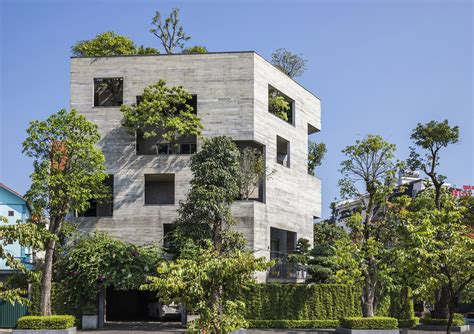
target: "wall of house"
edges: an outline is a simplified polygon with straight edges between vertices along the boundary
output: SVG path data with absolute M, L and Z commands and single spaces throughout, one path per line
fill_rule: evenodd
M 152 156 L 135 154 L 135 138 L 120 125 L 122 117 L 118 107 L 93 107 L 93 79 L 103 77 L 124 77 L 124 103 L 133 103 L 146 86 L 164 78 L 169 85 L 181 85 L 191 93 L 197 95 L 197 114 L 202 120 L 205 137 L 224 135 L 230 136 L 237 141 L 252 141 L 264 145 L 266 164 L 271 175 L 266 179 L 264 202 L 254 201 L 236 201 L 231 208 L 239 223 L 238 229 L 244 233 L 249 245 L 256 251 L 256 255 L 270 257 L 270 227 L 296 232 L 297 238 L 304 237 L 312 241 L 312 228 L 313 216 L 320 216 L 321 208 L 320 179 L 307 174 L 308 124 L 320 130 L 320 100 L 253 52 L 232 53 L 144 56 L 139 57 L 75 58 L 71 59 L 71 106 L 97 124 L 103 136 L 100 143 L 106 157 L 108 172 L 114 175 L 114 217 L 92 218 L 88 217 L 79 219 L 82 228 L 86 230 L 100 229 L 131 242 L 142 243 L 156 242 L 160 245 L 163 237 L 162 224 L 172 222 L 177 216 L 178 202 L 185 199 L 192 175 L 189 166 L 189 156 Z M 144 205 L 144 174 L 175 173 L 175 205 Z M 268 88 L 269 84 L 295 100 L 295 125 L 288 124 L 268 112 Z M 290 168 L 276 163 L 276 135 L 290 141 Z M 198 139 L 198 150 L 201 143 Z
M 11 225 L 19 223 L 26 223 L 26 221 L 29 217 L 30 213 L 25 201 L 3 188 L 0 188 L 0 215 L 8 219 L 8 224 Z M 18 242 L 14 242 L 14 243 L 7 246 L 5 248 L 8 252 L 19 258 L 25 255 L 25 248 L 21 246 Z M 11 269 L 5 265 L 5 260 L 0 259 L 0 271 L 3 272 Z M 14 216 L 9 216 L 9 211 L 13 211 Z

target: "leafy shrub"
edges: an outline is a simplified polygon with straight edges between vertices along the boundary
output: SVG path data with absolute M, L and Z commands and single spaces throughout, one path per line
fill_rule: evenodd
M 246 299 L 246 319 L 265 320 L 335 320 L 347 316 L 361 316 L 360 289 L 349 285 L 337 284 L 320 284 L 316 285 L 310 284 L 255 284 L 248 293 Z
M 414 314 L 414 309 L 412 291 L 409 287 L 402 287 L 400 290 L 392 292 L 390 296 L 390 305 L 388 314 L 390 317 L 394 317 L 398 319 L 412 319 L 416 316 Z
M 422 319 L 421 318 L 421 322 L 426 325 L 430 325 L 447 326 L 448 322 L 448 319 L 432 318 L 428 316 Z M 464 318 L 462 314 L 456 313 L 455 313 L 453 317 L 453 321 L 452 325 L 455 326 L 460 326 L 464 325 Z
M 18 319 L 17 328 L 22 329 L 32 329 L 36 330 L 45 329 L 64 329 L 73 327 L 75 322 L 75 317 L 70 315 L 54 315 L 52 316 L 24 316 Z
M 335 328 L 339 326 L 339 320 L 248 320 L 248 328 Z
M 407 319 L 398 319 L 398 327 L 401 328 L 410 328 L 414 327 L 419 324 L 420 320 L 418 317 L 413 317 L 415 318 Z
M 389 317 L 372 317 L 368 318 L 360 317 L 345 317 L 347 318 L 342 318 L 341 323 L 341 327 L 345 328 L 356 329 L 396 329 L 398 325 L 397 319 Z

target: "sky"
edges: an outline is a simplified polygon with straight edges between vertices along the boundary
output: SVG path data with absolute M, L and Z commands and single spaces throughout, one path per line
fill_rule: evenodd
M 0 181 L 21 193 L 28 191 L 33 162 L 23 155 L 21 145 L 30 121 L 45 118 L 63 108 L 69 108 L 70 48 L 76 41 L 93 38 L 98 33 L 111 30 L 130 37 L 138 44 L 160 48 L 159 40 L 149 32 L 151 20 L 156 10 L 166 14 L 174 7 L 180 8 L 181 20 L 185 30 L 192 38 L 188 45 L 204 45 L 211 51 L 254 50 L 269 60 L 274 49 L 284 48 L 303 55 L 307 62 L 307 71 L 297 81 L 322 99 L 322 130 L 312 139 L 326 143 L 328 151 L 322 166 L 317 169 L 317 176 L 322 179 L 323 218 L 330 214 L 329 205 L 338 195 L 339 164 L 343 160 L 342 149 L 369 134 L 379 134 L 397 146 L 397 159 L 407 159 L 411 132 L 417 123 L 447 119 L 461 128 L 460 142 L 442 151 L 440 171 L 449 178 L 447 182 L 456 185 L 474 184 L 473 42 L 473 2 L 468 0 L 392 0 L 234 1 L 78 0 L 0 0 Z

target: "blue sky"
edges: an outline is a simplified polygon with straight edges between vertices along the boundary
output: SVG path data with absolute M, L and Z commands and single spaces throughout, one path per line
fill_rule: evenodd
M 362 1 L 355 0 L 299 1 L 154 1 L 149 0 L 107 1 L 0 0 L 1 47 L 0 126 L 0 180 L 23 194 L 28 188 L 32 162 L 21 154 L 21 146 L 29 120 L 42 119 L 64 107 L 69 108 L 69 67 L 70 47 L 77 41 L 94 37 L 98 33 L 109 30 L 129 36 L 139 44 L 159 47 L 158 40 L 149 32 L 151 19 L 156 9 L 166 14 L 172 7 L 180 7 L 183 26 L 192 37 L 190 44 L 206 45 L 210 51 L 254 50 L 269 59 L 274 50 L 281 47 L 303 54 L 308 61 L 308 70 L 298 81 L 322 99 L 322 131 L 314 138 L 327 144 L 328 152 L 323 165 L 316 174 L 322 179 L 323 203 L 323 217 L 329 214 L 328 204 L 338 195 L 337 182 L 342 149 L 368 133 L 380 134 L 397 145 L 399 159 L 407 158 L 410 133 L 417 123 L 448 118 L 450 122 L 461 126 L 461 141 L 442 153 L 441 170 L 453 185 L 474 184 L 473 34 L 473 4 L 467 0 L 438 0 Z

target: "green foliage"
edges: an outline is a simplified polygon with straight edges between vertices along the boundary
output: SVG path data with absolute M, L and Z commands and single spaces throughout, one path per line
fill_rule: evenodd
M 199 319 L 192 322 L 190 331 L 204 330 L 208 333 L 226 333 L 246 325 L 243 313 L 246 305 L 241 291 L 246 291 L 254 281 L 252 273 L 268 269 L 268 264 L 265 258 L 255 259 L 251 252 L 236 250 L 219 255 L 210 242 L 207 249 L 199 249 L 191 258 L 181 257 L 173 262 L 163 262 L 158 265 L 157 275 L 148 277 L 149 283 L 142 286 L 144 290 L 156 291 L 162 300 L 166 303 L 183 303 L 195 312 L 200 315 Z M 220 302 L 216 302 L 216 294 L 219 290 L 223 292 Z
M 316 328 L 320 329 L 337 328 L 339 325 L 339 320 L 248 320 L 248 328 L 273 328 L 277 329 L 279 328 L 298 329 L 309 328 L 307 329 Z
M 240 168 L 238 177 L 241 199 L 248 200 L 253 193 L 258 187 L 260 182 L 266 175 L 266 171 L 264 158 L 262 153 L 255 148 L 249 147 L 244 147 L 240 152 Z
M 398 328 L 412 328 L 419 324 L 420 320 L 418 317 L 414 317 L 410 319 L 397 319 L 398 321 Z
M 407 287 L 401 287 L 403 288 L 393 291 L 390 295 L 390 302 L 389 315 L 398 319 L 412 319 L 415 317 L 414 310 L 413 297 L 412 293 L 411 288 Z
M 197 244 L 207 248 L 207 241 L 222 243 L 225 240 L 215 240 L 215 237 L 223 238 L 220 232 L 229 233 L 229 227 L 236 224 L 229 207 L 239 195 L 239 183 L 238 176 L 240 172 L 240 151 L 230 137 L 221 136 L 205 140 L 201 151 L 192 156 L 190 167 L 193 173 L 190 190 L 185 201 L 180 203 L 179 218 L 176 222 L 176 233 L 178 244 L 184 245 L 188 239 Z
M 292 320 L 336 320 L 345 316 L 361 316 L 360 294 L 360 290 L 352 286 L 339 284 L 322 284 L 318 285 L 308 284 L 255 284 L 247 295 L 247 299 L 245 315 L 246 319 L 265 320 L 279 320 L 283 319 Z
M 295 54 L 283 48 L 278 48 L 272 55 L 271 63 L 283 72 L 292 78 L 300 76 L 305 72 L 307 60 L 306 60 L 300 55 Z
M 136 246 L 111 237 L 104 233 L 97 232 L 91 235 L 79 235 L 65 246 L 58 255 L 56 278 L 67 299 L 68 304 L 82 309 L 95 302 L 98 292 L 102 289 L 111 286 L 118 290 L 127 290 L 136 289 L 145 282 L 147 276 L 153 273 L 160 259 L 161 254 L 158 248 L 152 245 Z
M 129 128 L 132 135 L 138 132 L 143 134 L 144 138 L 155 136 L 159 136 L 164 141 L 174 142 L 183 136 L 200 136 L 202 128 L 200 120 L 195 111 L 188 103 L 192 96 L 186 90 L 181 87 L 169 87 L 163 79 L 156 83 L 152 84 L 145 88 L 142 97 L 142 101 L 138 104 L 126 105 L 122 105 L 120 109 L 124 116 L 123 125 Z
M 309 260 L 310 244 L 308 239 L 303 238 L 299 238 L 296 245 L 296 252 L 292 254 L 288 255 L 288 262 L 293 263 L 297 263 L 305 265 L 307 264 Z
M 70 301 L 69 290 L 64 288 L 60 283 L 53 282 L 51 292 L 51 304 L 52 314 L 65 314 L 74 315 L 76 318 L 76 325 L 78 325 L 80 321 L 83 311 L 83 309 L 95 309 L 96 305 L 96 300 L 92 301 L 81 301 L 81 305 L 73 304 Z M 34 315 L 40 315 L 40 285 L 36 283 L 32 285 L 31 292 L 31 304 L 29 308 L 29 314 Z
M 277 90 L 271 87 L 269 88 L 268 107 L 269 112 L 275 115 L 285 121 L 289 122 L 289 112 L 291 108 L 290 102 Z
M 31 304 L 26 297 L 27 293 L 26 288 L 28 283 L 38 282 L 40 278 L 40 273 L 28 269 L 22 262 L 11 253 L 6 248 L 10 243 L 17 242 L 24 247 L 30 247 L 37 250 L 44 250 L 44 242 L 50 235 L 43 225 L 30 222 L 24 224 L 20 221 L 15 224 L 8 224 L 8 219 L 0 215 L 0 259 L 5 260 L 5 264 L 10 268 L 16 270 L 25 280 L 24 284 L 16 284 L 10 279 L 0 283 L 0 299 L 8 302 L 12 304 L 19 303 L 26 305 Z
M 183 28 L 180 24 L 179 19 L 179 9 L 173 8 L 168 17 L 163 21 L 160 11 L 156 11 L 154 18 L 153 16 L 152 25 L 153 26 L 150 30 L 160 41 L 163 47 L 164 51 L 168 54 L 172 54 L 176 47 L 184 48 L 184 42 L 185 42 L 192 38 L 185 33 Z
M 421 322 L 426 325 L 447 326 L 448 324 L 448 319 L 444 319 L 434 318 L 428 316 L 426 317 L 421 319 Z M 460 326 L 464 325 L 464 319 L 463 315 L 458 313 L 454 313 L 452 325 L 456 326 Z
M 362 285 L 362 295 L 364 316 L 371 317 L 376 313 L 376 302 L 384 293 L 382 287 L 387 289 L 391 282 L 392 273 L 395 269 L 390 265 L 392 261 L 390 257 L 392 250 L 391 244 L 393 237 L 390 224 L 387 219 L 387 206 L 396 184 L 395 171 L 402 166 L 394 161 L 395 145 L 387 142 L 379 135 L 367 135 L 364 139 L 356 141 L 354 145 L 347 146 L 342 152 L 348 158 L 341 163 L 341 172 L 343 177 L 339 182 L 342 197 L 354 199 L 363 206 L 363 210 L 351 216 L 346 222 L 351 231 L 350 235 L 352 242 L 352 251 L 350 245 L 343 245 L 337 253 L 340 263 L 351 261 L 356 264 L 360 274 L 359 281 Z
M 372 317 L 368 318 L 360 317 L 346 317 L 341 319 L 341 328 L 358 329 L 396 329 L 398 325 L 397 319 L 388 317 Z
M 158 50 L 148 47 L 141 46 L 137 47 L 133 41 L 127 37 L 119 35 L 111 31 L 108 31 L 97 35 L 93 39 L 80 41 L 72 46 L 72 52 L 74 57 L 88 57 L 111 56 L 123 55 L 144 54 L 159 54 Z
M 308 158 L 308 173 L 312 175 L 314 174 L 316 167 L 320 166 L 322 164 L 322 160 L 324 159 L 325 154 L 327 151 L 325 143 L 318 143 L 311 142 L 309 143 Z
M 347 281 L 343 273 L 343 269 L 346 264 L 341 265 L 337 263 L 336 252 L 336 241 L 342 242 L 342 240 L 349 242 L 348 236 L 342 227 L 339 227 L 334 223 L 330 221 L 324 221 L 313 225 L 314 242 L 314 246 L 310 253 L 311 257 L 308 262 L 308 273 L 312 276 L 307 279 L 307 283 L 344 283 Z M 339 271 L 339 278 L 337 274 Z
M 73 327 L 75 320 L 74 316 L 68 315 L 56 315 L 52 316 L 25 316 L 18 319 L 17 329 L 29 329 L 36 330 L 49 329 L 53 330 L 58 329 L 65 329 Z
M 182 53 L 198 53 L 202 54 L 204 53 L 208 53 L 208 51 L 206 47 L 204 46 L 197 45 L 188 48 L 184 48 L 182 51 Z

